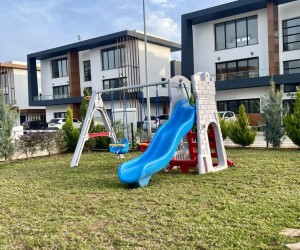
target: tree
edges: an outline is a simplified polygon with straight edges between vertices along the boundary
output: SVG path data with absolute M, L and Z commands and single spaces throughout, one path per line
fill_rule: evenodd
M 293 113 L 288 113 L 284 118 L 284 123 L 287 136 L 298 146 L 300 146 L 300 93 L 299 90 L 296 94 L 294 109 Z
M 66 111 L 66 121 L 62 128 L 62 129 L 64 132 L 64 136 L 67 146 L 67 150 L 70 152 L 74 152 L 78 141 L 79 137 L 80 134 L 78 129 L 74 127 L 73 122 L 73 110 L 69 107 Z
M 283 111 L 282 100 L 282 92 L 276 90 L 275 83 L 272 78 L 269 85 L 271 85 L 269 90 L 267 94 L 264 95 L 261 99 L 261 109 L 266 121 L 266 127 L 264 131 L 264 136 L 266 141 L 272 143 L 273 147 L 280 147 L 284 133 L 284 131 L 282 127 L 282 118 L 284 110 Z
M 3 157 L 6 162 L 14 153 L 15 151 L 15 145 L 12 139 L 12 130 L 14 125 L 15 125 L 17 117 L 17 112 L 6 104 L 4 94 L 2 90 L 0 90 L 0 156 Z
M 244 147 L 251 145 L 254 142 L 256 135 L 257 132 L 249 127 L 249 122 L 245 109 L 244 105 L 239 106 L 239 113 L 238 120 L 236 121 L 232 121 L 230 124 L 229 138 L 236 144 L 238 144 Z

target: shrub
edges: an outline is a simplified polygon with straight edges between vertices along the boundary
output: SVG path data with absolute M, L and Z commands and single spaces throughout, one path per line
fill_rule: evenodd
M 284 118 L 284 123 L 287 136 L 298 146 L 300 146 L 300 92 L 298 91 L 296 95 L 294 110 L 294 112 L 292 113 L 287 114 Z
M 96 137 L 98 138 L 94 138 L 95 142 L 95 148 L 98 149 L 107 149 L 109 148 L 110 138 L 108 137 Z M 102 125 L 101 124 L 97 124 L 94 129 L 95 132 L 103 132 L 104 130 Z
M 73 110 L 69 107 L 66 111 L 66 121 L 62 128 L 62 129 L 64 132 L 64 136 L 68 152 L 74 152 L 79 138 L 80 133 L 78 129 L 74 127 L 73 122 Z
M 19 138 L 18 145 L 18 152 L 25 154 L 27 158 L 34 155 L 39 149 L 40 151 L 40 144 L 42 139 L 41 137 L 41 133 L 37 132 L 35 133 L 27 133 L 23 135 Z
M 230 128 L 229 137 L 234 143 L 242 146 L 243 147 L 249 146 L 249 145 L 253 144 L 254 141 L 256 136 L 257 131 L 251 129 L 250 130 L 248 117 L 247 117 L 244 105 L 239 106 L 239 113 L 238 120 L 236 121 L 232 121 L 230 124 Z
M 48 132 L 41 133 L 41 139 L 39 143 L 39 146 L 40 150 L 46 150 L 48 154 L 49 155 L 50 155 L 55 152 L 55 151 L 64 149 L 65 147 L 65 142 L 63 138 L 63 132 L 59 130 L 59 131 Z

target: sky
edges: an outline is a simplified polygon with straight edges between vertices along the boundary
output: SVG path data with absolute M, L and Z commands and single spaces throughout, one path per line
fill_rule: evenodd
M 144 30 L 143 13 L 143 0 L 0 0 L 0 22 L 1 26 L 0 45 L 0 62 L 15 61 L 26 61 L 28 54 L 69 44 L 78 41 L 78 36 L 80 36 L 81 41 L 124 30 Z M 146 28 L 148 33 L 164 37 L 174 42 L 181 43 L 181 15 L 233 1 L 230 0 L 145 0 L 146 16 Z M 172 56 L 174 57 L 180 57 L 180 53 Z

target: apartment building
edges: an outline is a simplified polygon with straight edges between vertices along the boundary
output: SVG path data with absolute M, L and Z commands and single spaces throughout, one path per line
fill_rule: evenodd
M 146 83 L 145 74 L 145 58 L 144 35 L 142 32 L 125 30 L 123 31 L 87 40 L 81 41 L 71 44 L 34 53 L 28 55 L 29 102 L 31 106 L 46 106 L 46 120 L 48 121 L 53 118 L 64 117 L 68 105 L 73 109 L 74 117 L 80 119 L 79 109 L 83 94 L 83 89 L 87 88 L 90 92 L 98 90 L 115 88 L 125 86 L 133 86 Z M 169 79 L 171 72 L 170 62 L 171 52 L 178 51 L 182 48 L 180 45 L 165 39 L 151 35 L 147 35 L 148 82 L 156 82 Z M 150 94 L 151 110 L 154 115 L 155 103 L 158 101 L 161 114 L 167 112 L 169 101 L 167 86 L 158 86 L 159 96 L 157 100 L 156 95 L 156 89 L 151 89 Z M 142 99 L 146 97 L 146 92 L 141 93 L 141 89 L 136 89 L 126 94 L 126 102 L 127 108 L 135 108 L 138 116 L 142 108 Z M 121 93 L 103 94 L 102 97 L 109 112 L 110 112 L 112 99 L 114 102 L 114 108 L 123 108 L 123 96 Z M 39 94 L 37 76 L 37 60 L 40 60 L 41 70 L 41 94 Z M 176 68 L 175 63 L 171 69 Z
M 12 107 L 15 108 L 18 114 L 17 125 L 19 125 L 26 121 L 33 120 L 39 120 L 46 121 L 46 116 L 45 107 L 41 106 L 34 106 L 36 107 L 29 106 L 28 93 L 28 84 L 27 65 L 25 62 L 13 61 L 8 62 L 4 62 L 0 63 L 0 87 L 3 91 L 5 96 L 6 103 Z M 36 72 L 35 72 L 38 85 L 37 86 L 37 93 L 39 93 L 40 83 L 40 68 L 36 66 Z
M 240 0 L 182 15 L 182 74 L 187 77 L 199 71 L 206 71 L 213 75 L 216 81 L 216 96 L 218 111 L 232 111 L 237 112 L 239 105 L 244 104 L 249 115 L 251 124 L 255 125 L 262 121 L 260 106 L 261 97 L 267 93 L 271 77 L 273 77 L 277 88 L 284 92 L 283 103 L 289 103 L 292 109 L 296 90 L 300 83 L 300 1 L 290 0 Z

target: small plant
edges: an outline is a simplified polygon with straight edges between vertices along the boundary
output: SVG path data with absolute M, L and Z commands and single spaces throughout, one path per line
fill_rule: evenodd
M 249 127 L 249 122 L 245 109 L 244 105 L 239 106 L 239 113 L 238 120 L 236 121 L 232 121 L 230 125 L 230 128 L 229 137 L 234 143 L 244 147 L 251 145 L 254 142 L 256 135 L 257 132 Z
M 300 147 L 300 93 L 299 90 L 296 94 L 295 104 L 293 113 L 288 113 L 284 118 L 284 123 L 287 136 L 298 146 Z
M 66 111 L 66 121 L 62 128 L 62 129 L 64 132 L 64 136 L 66 143 L 68 152 L 74 152 L 79 138 L 80 133 L 78 129 L 74 127 L 73 122 L 73 110 L 69 107 Z

